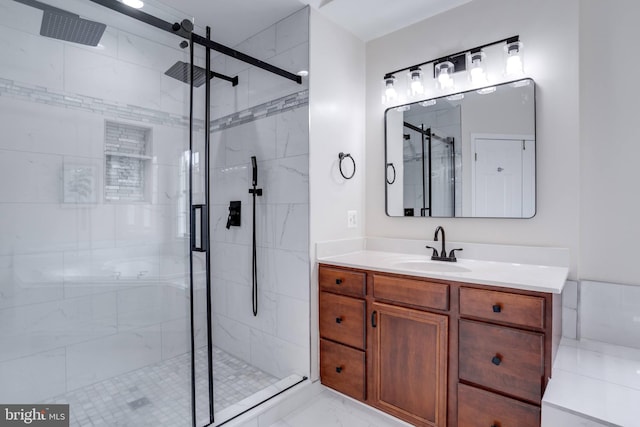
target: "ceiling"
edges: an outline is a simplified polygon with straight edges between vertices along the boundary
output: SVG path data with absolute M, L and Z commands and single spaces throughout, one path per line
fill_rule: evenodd
M 308 4 L 333 21 L 345 28 L 364 41 L 371 40 L 471 1 L 472 0 L 150 0 L 155 5 L 164 8 L 173 16 L 195 17 L 196 26 L 202 27 L 209 25 L 212 29 L 213 38 L 220 43 L 233 46 L 291 14 Z

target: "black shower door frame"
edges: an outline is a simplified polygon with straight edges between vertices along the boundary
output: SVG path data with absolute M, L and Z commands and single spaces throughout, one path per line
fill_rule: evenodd
M 194 253 L 205 253 L 207 336 L 207 355 L 209 403 L 209 424 L 214 424 L 213 368 L 212 317 L 211 286 L 210 221 L 210 172 L 209 168 L 210 144 L 210 123 L 211 79 L 215 77 L 229 82 L 235 87 L 238 83 L 238 77 L 229 77 L 211 70 L 211 49 L 218 52 L 293 81 L 302 85 L 301 76 L 282 69 L 211 40 L 211 28 L 206 26 L 206 33 L 204 37 L 193 32 L 192 27 L 179 23 L 170 23 L 140 10 L 132 8 L 116 0 L 89 0 L 98 4 L 142 22 L 178 36 L 189 41 L 190 56 L 189 85 L 190 100 L 189 111 L 189 197 L 190 263 L 190 291 L 191 363 L 191 383 L 192 421 L 193 427 L 198 427 L 196 409 L 196 359 L 194 289 Z M 204 182 L 205 204 L 194 204 L 193 191 L 193 182 L 194 126 L 194 89 L 195 79 L 194 50 L 195 44 L 206 48 L 205 83 L 205 95 Z M 199 233 L 195 232 L 199 225 Z M 196 223 L 199 217 L 200 223 Z

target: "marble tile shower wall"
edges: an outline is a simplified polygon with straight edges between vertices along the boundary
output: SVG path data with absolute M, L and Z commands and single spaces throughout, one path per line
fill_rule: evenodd
M 228 85 L 216 84 L 213 91 L 212 166 L 212 212 L 211 225 L 213 240 L 212 267 L 214 344 L 226 351 L 279 378 L 292 374 L 309 375 L 309 228 L 309 111 L 306 98 L 307 80 L 301 85 L 257 69 L 244 67 L 235 60 L 218 57 L 213 62 L 228 74 L 240 76 L 240 86 L 232 90 Z M 308 10 L 304 9 L 242 43 L 236 48 L 289 70 L 308 70 Z M 248 191 L 251 181 L 250 157 L 256 155 L 258 162 L 258 183 L 265 193 L 257 200 L 256 214 L 259 291 L 258 317 L 252 315 L 251 280 L 252 201 Z M 226 230 L 229 201 L 242 201 L 241 226 Z
M 185 284 L 187 260 L 179 227 L 181 161 L 188 137 L 188 86 L 162 74 L 177 60 L 185 60 L 185 53 L 108 27 L 100 50 L 40 37 L 38 11 L 15 2 L 0 3 L 0 237 L 0 402 L 36 402 L 185 352 L 188 348 L 188 303 Z M 132 124 L 152 129 L 152 147 L 149 176 L 149 199 L 142 203 L 110 203 L 104 198 L 105 120 Z M 84 170 L 85 203 L 70 202 L 66 197 L 68 181 L 76 170 Z

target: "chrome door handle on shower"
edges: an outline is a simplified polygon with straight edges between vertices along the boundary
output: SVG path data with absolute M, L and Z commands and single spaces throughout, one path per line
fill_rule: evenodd
M 191 250 L 198 252 L 206 252 L 208 248 L 208 243 L 206 238 L 207 234 L 207 228 L 208 226 L 206 222 L 207 214 L 207 206 L 202 204 L 197 205 L 193 205 L 191 211 Z

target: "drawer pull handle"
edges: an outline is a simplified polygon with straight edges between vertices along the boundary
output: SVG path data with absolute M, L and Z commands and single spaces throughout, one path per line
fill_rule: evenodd
M 493 312 L 496 313 L 500 313 L 501 311 L 501 306 L 498 304 L 496 304 L 492 306 Z
M 373 328 L 376 328 L 377 326 L 377 311 L 373 311 L 371 315 L 371 324 Z
M 341 324 L 343 319 L 341 318 L 343 317 L 338 317 L 335 319 L 336 323 Z
M 340 367 L 336 367 L 336 371 L 339 375 L 341 373 L 343 368 L 339 366 Z
M 336 279 L 336 285 L 341 285 L 343 281 L 342 279 Z
M 501 363 L 501 357 L 500 357 L 497 355 L 491 359 L 491 361 L 494 365 L 499 366 Z

